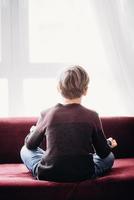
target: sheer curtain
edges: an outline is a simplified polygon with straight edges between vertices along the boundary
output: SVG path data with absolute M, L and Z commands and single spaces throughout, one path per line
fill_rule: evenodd
M 116 86 L 116 89 L 119 93 L 120 97 L 119 107 L 121 103 L 124 108 L 124 112 L 129 115 L 134 115 L 134 108 L 133 104 L 134 100 L 134 35 L 134 0 L 99 0 L 101 1 L 93 0 L 92 3 L 96 16 L 97 22 L 99 29 L 99 33 L 102 39 L 104 48 L 111 74 L 113 79 L 111 81 L 115 82 Z M 108 89 L 111 90 L 111 88 Z

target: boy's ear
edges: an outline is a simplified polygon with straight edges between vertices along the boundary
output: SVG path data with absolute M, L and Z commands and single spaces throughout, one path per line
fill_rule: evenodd
M 83 96 L 86 96 L 87 95 L 88 87 L 84 90 Z

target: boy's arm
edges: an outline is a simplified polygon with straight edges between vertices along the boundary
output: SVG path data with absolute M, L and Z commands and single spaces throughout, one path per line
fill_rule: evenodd
M 93 139 L 93 144 L 97 154 L 102 158 L 104 158 L 111 152 L 113 148 L 117 146 L 117 144 L 116 140 L 111 137 L 107 139 L 106 138 L 106 137 L 104 133 L 101 121 L 97 113 L 96 118 L 96 126 L 95 130 L 93 134 L 92 141 Z
M 102 158 L 104 158 L 111 152 L 111 148 L 110 145 L 109 145 L 103 130 L 102 124 L 100 119 L 98 115 L 99 114 L 96 114 L 95 127 L 93 132 L 92 139 L 93 145 L 97 154 Z
M 44 120 L 44 116 L 45 115 L 41 114 L 40 118 L 39 118 L 37 123 L 36 126 L 32 126 L 30 129 L 30 133 L 26 136 L 25 141 L 25 145 L 26 145 L 28 149 L 34 149 L 38 147 L 40 145 L 43 140 L 45 134 L 45 130 L 43 122 Z
M 95 149 L 96 154 L 100 156 L 101 158 L 105 158 L 111 151 L 111 149 L 107 142 L 107 139 L 106 139 L 102 130 L 99 130 L 95 133 L 93 133 L 92 142 L 93 140 L 93 145 Z

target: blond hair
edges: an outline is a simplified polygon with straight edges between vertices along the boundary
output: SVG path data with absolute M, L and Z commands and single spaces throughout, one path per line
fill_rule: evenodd
M 62 72 L 59 81 L 59 86 L 61 93 L 62 96 L 68 99 L 72 99 L 79 98 L 85 93 L 88 87 L 89 80 L 89 76 L 88 74 L 83 67 L 79 66 L 73 66 L 68 68 Z

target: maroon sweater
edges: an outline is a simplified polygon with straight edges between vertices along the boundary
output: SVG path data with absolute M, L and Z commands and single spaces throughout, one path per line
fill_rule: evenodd
M 26 144 L 27 148 L 32 149 L 37 148 L 42 142 L 45 136 L 46 138 L 46 152 L 40 162 L 37 168 L 37 175 L 38 179 L 42 180 L 63 181 L 77 181 L 91 178 L 94 173 L 94 166 L 92 153 L 95 152 L 102 158 L 104 158 L 109 154 L 111 150 L 104 135 L 101 123 L 98 114 L 95 112 L 90 110 L 79 104 L 68 104 L 66 105 L 58 104 L 54 107 L 42 112 L 40 117 L 37 123 L 34 131 L 27 136 L 26 140 Z

